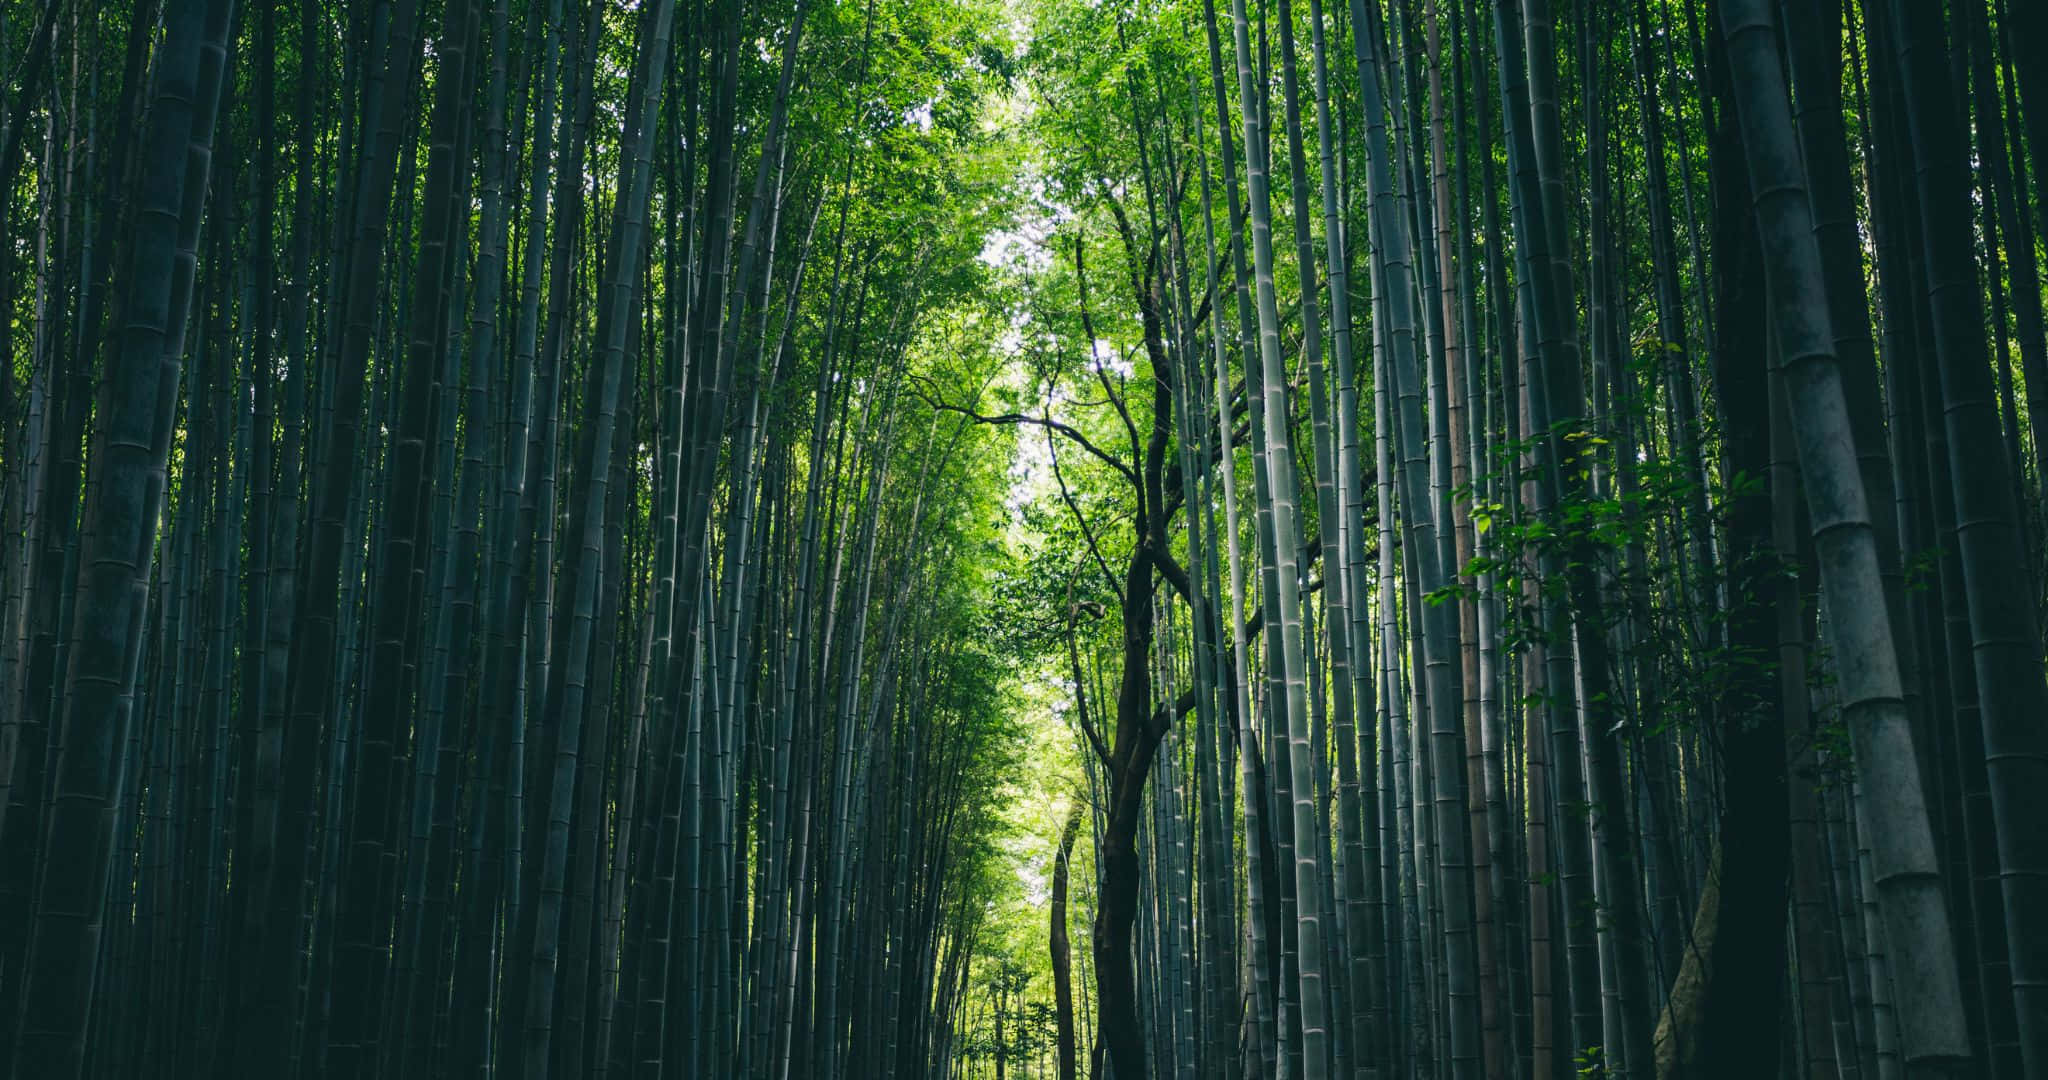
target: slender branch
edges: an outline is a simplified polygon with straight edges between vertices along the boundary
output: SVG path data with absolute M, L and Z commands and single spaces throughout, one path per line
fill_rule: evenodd
M 1085 682 L 1082 676 L 1072 617 L 1075 609 L 1070 609 L 1067 637 L 1068 652 L 1075 684 L 1077 722 L 1085 737 L 1105 768 L 1113 768 L 1113 756 L 1096 727 L 1089 718 L 1086 700 Z
M 1141 441 L 1122 395 L 1112 387 L 1103 368 L 1094 355 L 1094 343 L 1098 339 L 1093 326 L 1088 300 L 1084 255 L 1084 238 L 1077 233 L 1074 248 L 1074 258 L 1080 313 L 1086 338 L 1084 363 L 1096 376 L 1125 425 L 1135 458 L 1139 456 Z
M 1053 471 L 1063 501 L 1071 512 L 1085 539 L 1090 553 L 1120 605 L 1124 602 L 1124 593 L 1100 551 L 1098 542 L 1065 482 L 1057 458 L 1056 444 L 1049 429 L 1046 436 Z
M 912 390 L 931 408 L 960 414 L 978 423 L 994 425 L 1036 425 L 1061 433 L 1121 474 L 1134 485 L 1141 484 L 1138 475 L 1131 467 L 1095 445 L 1084 435 L 1069 425 L 1049 418 L 1010 413 L 992 415 L 981 413 L 969 407 L 956 405 L 941 401 L 920 389 Z M 911 378 L 918 382 L 928 381 L 912 373 Z

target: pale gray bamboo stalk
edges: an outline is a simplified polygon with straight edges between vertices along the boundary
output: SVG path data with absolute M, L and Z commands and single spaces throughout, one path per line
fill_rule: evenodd
M 1897 1013 L 1905 1062 L 1912 1075 L 1959 1075 L 1970 1054 L 1946 901 L 1942 893 L 1931 828 L 1909 729 L 1872 527 L 1829 326 L 1820 260 L 1775 32 L 1775 18 L 1764 0 L 1726 0 L 1720 12 L 1755 199 L 1782 373 L 1787 382 L 1844 716 L 1853 740 L 1872 878 L 1901 1007 Z

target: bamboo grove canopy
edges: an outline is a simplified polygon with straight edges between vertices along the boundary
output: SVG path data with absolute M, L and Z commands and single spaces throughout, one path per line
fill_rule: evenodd
M 2048 334 L 2041 269 L 2048 226 L 2048 8 L 2021 0 L 0 0 L 0 1077 L 960 1079 L 2048 1078 Z

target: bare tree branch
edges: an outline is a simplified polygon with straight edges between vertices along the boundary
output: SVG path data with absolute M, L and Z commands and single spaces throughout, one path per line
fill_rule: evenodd
M 1132 468 L 1092 443 L 1087 437 L 1069 425 L 1052 419 L 1013 413 L 991 415 L 981 413 L 969 407 L 951 404 L 940 400 L 918 387 L 914 392 L 931 408 L 960 414 L 982 424 L 1001 425 L 1036 425 L 1061 433 L 1121 474 L 1134 485 L 1140 484 L 1140 479 Z M 917 382 L 928 381 L 914 374 L 910 378 Z

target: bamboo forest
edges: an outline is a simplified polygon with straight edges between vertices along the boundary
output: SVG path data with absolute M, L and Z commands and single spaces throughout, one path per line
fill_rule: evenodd
M 2048 0 L 0 0 L 0 1080 L 2048 1080 Z

